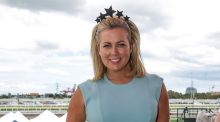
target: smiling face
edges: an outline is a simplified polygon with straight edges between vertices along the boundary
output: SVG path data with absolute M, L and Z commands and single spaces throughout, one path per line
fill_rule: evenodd
M 108 73 L 109 72 L 114 71 L 121 71 L 126 68 L 126 64 L 127 65 L 130 58 L 131 48 L 128 38 L 128 34 L 126 30 L 122 28 L 115 28 L 111 29 L 107 29 L 101 32 L 99 40 L 100 40 L 99 49 L 99 54 L 103 63 L 107 68 Z

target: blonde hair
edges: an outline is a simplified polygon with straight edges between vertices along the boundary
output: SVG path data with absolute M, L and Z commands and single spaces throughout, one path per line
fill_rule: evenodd
M 92 32 L 91 47 L 91 53 L 93 64 L 94 75 L 93 80 L 95 81 L 101 79 L 104 75 L 106 73 L 107 69 L 103 63 L 99 54 L 99 46 L 100 42 L 99 37 L 101 32 L 107 29 L 120 28 L 121 28 L 125 29 L 128 33 L 128 39 L 131 47 L 132 53 L 131 51 L 130 58 L 128 64 L 129 65 L 131 70 L 131 74 L 134 76 L 141 77 L 146 73 L 146 71 L 143 64 L 142 58 L 140 52 L 140 34 L 138 29 L 136 25 L 130 20 L 126 21 L 122 18 L 114 17 L 109 17 L 103 20 L 94 27 Z

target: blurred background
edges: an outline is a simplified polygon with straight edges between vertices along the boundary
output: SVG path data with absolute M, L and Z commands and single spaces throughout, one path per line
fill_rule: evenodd
M 147 72 L 158 75 L 164 78 L 165 84 L 169 93 L 170 99 L 181 99 L 177 103 L 184 102 L 185 98 L 190 100 L 185 103 L 194 103 L 196 99 L 213 99 L 215 104 L 219 104 L 220 92 L 220 23 L 219 25 L 220 18 L 219 9 L 220 2 L 217 0 L 186 0 L 182 1 L 174 0 L 120 0 L 109 0 L 107 1 L 99 0 L 0 0 L 0 88 L 1 104 L 5 103 L 15 104 L 26 103 L 32 99 L 38 99 L 51 98 L 52 100 L 60 98 L 67 99 L 64 103 L 68 104 L 68 101 L 78 84 L 92 78 L 93 74 L 92 63 L 90 55 L 90 41 L 92 29 L 96 25 L 95 18 L 99 16 L 100 12 L 105 13 L 104 8 L 109 8 L 111 4 L 114 10 L 123 11 L 123 15 L 128 15 L 132 21 L 136 23 L 140 31 L 141 37 L 141 51 L 143 59 Z M 35 104 L 44 104 L 47 100 L 41 101 Z M 208 101 L 204 100 L 196 103 L 202 104 Z M 24 98 L 29 98 L 25 102 Z M 8 100 L 9 97 L 14 100 Z

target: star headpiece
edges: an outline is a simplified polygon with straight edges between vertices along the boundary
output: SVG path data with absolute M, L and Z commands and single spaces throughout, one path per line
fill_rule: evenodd
M 122 18 L 126 21 L 129 21 L 130 16 L 129 18 L 126 14 L 126 16 L 123 15 L 123 11 L 118 11 L 117 9 L 117 13 L 115 10 L 112 9 L 112 6 L 111 6 L 107 9 L 105 9 L 106 13 L 104 14 L 100 13 L 100 16 L 97 17 L 95 21 L 98 23 L 105 19 L 107 18 L 105 17 L 111 16 L 109 17 L 117 16 L 118 18 Z M 114 14 L 115 12 L 116 12 L 116 14 Z

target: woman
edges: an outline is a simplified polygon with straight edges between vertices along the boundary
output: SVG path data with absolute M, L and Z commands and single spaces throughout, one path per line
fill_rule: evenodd
M 135 24 L 130 20 L 128 16 L 123 16 L 122 11 L 118 11 L 114 16 L 115 11 L 110 7 L 109 9 L 105 9 L 107 14 L 100 13 L 100 15 L 96 20 L 98 24 L 94 28 L 92 33 L 91 48 L 92 59 L 93 59 L 94 76 L 93 80 L 89 80 L 81 84 L 72 97 L 69 105 L 67 118 L 67 122 L 86 122 L 84 121 L 93 122 L 169 122 L 169 105 L 167 93 L 163 80 L 159 76 L 146 73 L 140 54 L 140 36 L 139 31 Z

